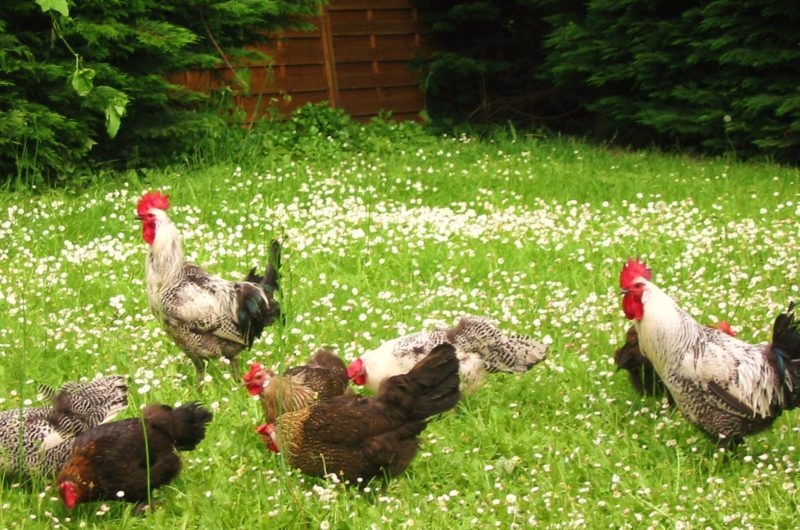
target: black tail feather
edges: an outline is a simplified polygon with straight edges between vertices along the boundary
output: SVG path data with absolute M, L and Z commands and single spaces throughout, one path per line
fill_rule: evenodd
M 207 409 L 196 402 L 190 402 L 174 409 L 165 405 L 150 405 L 146 407 L 143 413 L 146 422 L 151 426 L 169 435 L 172 439 L 177 450 L 186 451 L 194 449 L 205 437 L 206 426 L 213 418 L 213 414 Z
M 270 325 L 283 316 L 280 309 L 280 303 L 275 299 L 275 294 L 279 289 L 279 281 L 281 254 L 281 246 L 278 240 L 273 240 L 270 249 L 269 262 L 263 276 L 257 274 L 255 266 L 250 270 L 246 278 L 247 282 L 254 283 L 260 286 L 267 300 L 265 301 L 259 292 L 255 292 L 251 286 L 239 284 L 237 305 L 239 329 L 248 337 L 248 346 L 252 344 L 254 340 L 260 337 L 265 327 Z
M 378 392 L 377 399 L 410 421 L 421 421 L 433 415 L 450 409 L 456 405 L 460 398 L 459 386 L 460 382 L 459 371 L 459 363 L 453 346 L 446 342 L 435 347 L 430 354 L 417 363 L 409 373 L 391 377 L 383 382 Z
M 784 403 L 784 409 L 792 409 L 800 405 L 800 329 L 800 324 L 794 314 L 795 303 L 791 302 L 786 313 L 782 313 L 776 318 L 773 329 L 772 343 L 767 355 L 768 360 L 775 368 L 786 393 Z
M 268 262 L 263 276 L 256 273 L 257 267 L 251 268 L 246 277 L 246 281 L 259 284 L 266 293 L 274 292 L 279 290 L 279 276 L 281 260 L 281 246 L 279 240 L 272 240 L 270 247 L 270 252 Z

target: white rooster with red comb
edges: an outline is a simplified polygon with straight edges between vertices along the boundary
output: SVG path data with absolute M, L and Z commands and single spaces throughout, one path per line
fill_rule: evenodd
M 800 402 L 800 335 L 791 304 L 787 312 L 779 315 L 775 321 L 771 343 L 754 345 L 738 339 L 723 331 L 699 324 L 663 291 L 651 282 L 651 271 L 641 261 L 629 259 L 620 274 L 620 286 L 624 295 L 622 305 L 626 317 L 634 321 L 641 350 L 664 382 L 680 410 L 689 420 L 714 437 L 732 443 L 740 442 L 743 436 L 757 432 L 769 426 L 783 411 L 795 408 Z
M 165 212 L 169 207 L 168 196 L 157 191 L 144 194 L 137 206 L 137 216 L 142 221 L 144 241 L 150 245 L 146 266 L 148 300 L 152 311 L 162 322 L 165 329 L 182 351 L 190 357 L 197 370 L 199 384 L 203 381 L 206 360 L 221 357 L 229 358 L 235 380 L 239 380 L 238 354 L 245 348 L 249 348 L 262 333 L 265 326 L 272 324 L 280 315 L 279 305 L 275 298 L 277 289 L 280 246 L 276 240 L 272 242 L 270 259 L 264 276 L 258 276 L 252 268 L 245 281 L 230 281 L 211 275 L 201 268 L 185 261 L 178 231 Z

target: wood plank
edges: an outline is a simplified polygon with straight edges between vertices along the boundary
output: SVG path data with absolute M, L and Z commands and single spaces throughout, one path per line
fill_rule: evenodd
M 388 72 L 366 73 L 353 73 L 349 74 L 339 73 L 338 80 L 340 90 L 377 87 L 418 87 L 418 77 L 415 72 L 407 71 L 405 72 Z
M 410 9 L 373 9 L 371 22 L 407 21 L 416 21 L 417 19 L 416 13 Z
M 318 103 L 327 100 L 327 91 L 321 91 L 294 95 L 289 98 L 278 97 L 276 102 L 264 97 L 252 96 L 239 98 L 238 104 L 247 114 L 249 122 L 256 118 L 269 115 L 269 108 L 275 108 L 282 114 L 287 115 L 295 109 L 308 103 Z
M 341 48 L 335 46 L 337 60 L 338 64 L 358 62 L 385 61 L 409 61 L 423 51 L 404 47 L 368 48 Z
M 319 9 L 319 13 L 321 42 L 323 50 L 325 78 L 328 91 L 328 100 L 336 108 L 338 99 L 338 85 L 336 67 L 336 61 L 332 36 L 331 19 L 329 16 L 325 16 L 325 8 L 321 3 Z
M 354 116 L 376 115 L 382 110 L 387 110 L 395 112 L 418 112 L 423 108 L 424 100 L 422 93 L 417 88 L 409 88 L 383 97 L 376 97 L 377 90 L 340 90 L 339 106 Z
M 419 24 L 415 21 L 410 20 L 406 21 L 337 21 L 332 18 L 331 22 L 334 35 L 382 35 L 405 34 L 411 34 L 419 31 Z
M 272 93 L 282 91 L 291 92 L 304 92 L 326 90 L 328 87 L 322 65 L 318 65 L 312 68 L 287 66 L 284 72 L 274 69 L 261 68 L 252 70 L 251 89 L 252 93 Z
M 297 64 L 323 64 L 323 51 L 321 41 L 319 35 L 311 35 L 313 36 L 285 40 L 279 48 L 273 48 L 259 47 L 258 49 L 271 56 L 273 60 L 274 64 L 282 65 Z
M 328 6 L 328 11 L 362 10 L 371 9 L 375 10 L 404 8 L 409 9 L 414 9 L 413 4 L 408 0 L 380 0 L 379 2 L 374 0 L 333 0 Z

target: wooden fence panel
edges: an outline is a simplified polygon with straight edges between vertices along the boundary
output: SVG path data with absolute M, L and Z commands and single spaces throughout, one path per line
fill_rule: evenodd
M 286 113 L 309 102 L 329 101 L 332 106 L 341 107 L 358 120 L 367 120 L 383 111 L 390 111 L 396 119 L 414 119 L 424 107 L 424 98 L 419 86 L 419 73 L 408 68 L 408 62 L 420 55 L 425 56 L 434 48 L 428 33 L 419 20 L 417 11 L 408 0 L 333 0 L 314 22 L 316 29 L 306 33 L 291 32 L 278 36 L 273 44 L 254 46 L 273 58 L 271 63 L 256 62 L 246 65 L 251 71 L 250 93 L 237 95 L 236 100 L 251 121 L 266 113 L 268 106 L 277 107 L 280 112 Z M 173 77 L 174 81 L 197 91 L 217 90 L 233 78 L 233 71 L 223 66 L 216 69 L 191 71 Z

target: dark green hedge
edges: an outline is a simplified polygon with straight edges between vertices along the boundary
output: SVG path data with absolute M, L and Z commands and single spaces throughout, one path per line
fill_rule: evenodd
M 498 107 L 496 102 L 520 102 L 518 106 L 492 116 L 495 120 L 530 115 L 535 121 L 556 128 L 570 128 L 628 144 L 691 148 L 714 154 L 733 153 L 742 156 L 764 156 L 791 163 L 800 163 L 800 3 L 781 0 L 718 0 L 714 1 L 610 0 L 575 1 L 537 0 L 452 2 L 419 1 L 424 14 L 437 31 L 450 35 L 464 27 L 464 13 L 481 13 L 493 21 L 475 31 L 462 33 L 465 42 L 447 38 L 449 56 L 439 54 L 429 66 L 432 93 L 467 92 L 458 99 L 450 98 L 441 108 L 453 107 L 453 101 L 464 102 L 455 112 L 480 114 L 480 108 Z M 448 77 L 435 74 L 461 65 L 461 75 Z M 511 39 L 519 43 L 515 50 L 503 45 Z M 503 66 L 499 71 L 488 68 L 493 61 Z M 528 27 L 526 42 L 522 37 L 521 25 Z
M 206 67 L 223 63 L 222 54 L 232 63 L 249 55 L 243 45 L 265 40 L 265 33 L 308 24 L 304 17 L 317 13 L 317 0 L 3 0 L 0 4 L 0 183 L 19 181 L 26 183 L 65 178 L 89 165 L 125 166 L 172 161 L 201 146 L 206 133 L 223 124 L 219 110 L 202 105 L 204 97 L 168 83 L 166 75 L 193 67 Z M 242 70 L 237 89 L 246 89 L 247 79 Z

